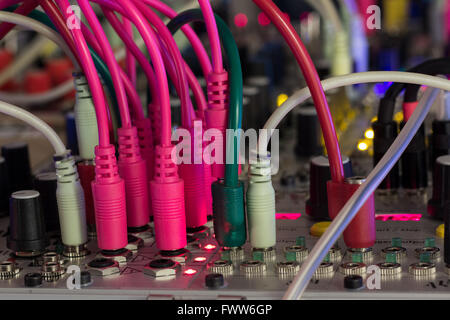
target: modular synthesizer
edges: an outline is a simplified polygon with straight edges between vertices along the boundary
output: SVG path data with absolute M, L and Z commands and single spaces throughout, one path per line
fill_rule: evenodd
M 155 300 L 181 300 L 427 300 L 450 299 L 450 57 L 450 1 L 444 0 L 214 0 L 0 0 L 0 299 L 92 299 Z M 272 304 L 240 303 L 260 315 L 269 313 Z M 193 315 L 183 308 L 177 315 Z

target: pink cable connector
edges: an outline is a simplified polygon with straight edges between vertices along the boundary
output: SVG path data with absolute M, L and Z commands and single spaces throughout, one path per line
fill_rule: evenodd
M 96 177 L 92 184 L 92 189 L 93 193 L 96 217 L 97 238 L 99 248 L 103 250 L 115 250 L 124 248 L 127 244 L 127 226 L 126 209 L 125 184 L 123 180 L 119 175 L 115 155 L 115 149 L 113 145 L 109 145 L 105 147 L 96 146 L 95 151 Z
M 183 154 L 183 157 L 190 158 L 190 164 L 181 163 L 179 166 L 179 176 L 184 180 L 184 192 L 186 212 L 186 228 L 196 228 L 204 225 L 207 221 L 207 213 L 205 191 L 204 169 L 202 161 L 202 155 L 203 151 L 202 142 L 202 128 L 200 123 L 200 130 L 196 130 L 195 126 L 188 129 L 191 139 L 191 154 Z M 189 148 L 183 150 L 183 152 L 189 149 Z
M 184 184 L 183 180 L 179 178 L 176 165 L 172 158 L 172 154 L 173 146 L 157 146 L 155 150 L 155 171 L 154 178 L 150 183 L 150 187 L 154 221 L 155 227 L 155 235 L 157 247 L 161 250 L 168 251 L 177 250 L 183 248 L 187 245 L 186 232 L 185 206 L 184 191 Z
M 119 173 L 125 183 L 127 215 L 127 227 L 141 227 L 147 225 L 149 220 L 150 205 L 148 195 L 149 195 L 147 171 L 147 162 L 141 158 L 138 135 L 136 127 L 118 128 L 119 157 L 118 166 Z
M 222 159 L 222 163 L 212 163 L 212 175 L 216 178 L 224 178 L 225 170 L 225 149 L 226 147 L 225 142 L 227 123 L 227 113 L 229 89 L 228 74 L 225 70 L 220 73 L 212 73 L 208 76 L 207 83 L 208 108 L 205 112 L 205 118 L 208 129 L 214 128 L 219 130 L 221 134 L 216 143 L 222 145 L 222 150 L 216 151 L 217 152 L 221 152 L 221 155 L 215 154 L 214 157 Z

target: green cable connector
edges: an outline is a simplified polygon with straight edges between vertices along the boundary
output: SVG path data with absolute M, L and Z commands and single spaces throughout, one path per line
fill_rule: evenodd
M 223 180 L 218 180 L 212 184 L 213 208 L 213 216 L 215 237 L 218 243 L 223 247 L 238 247 L 243 245 L 246 240 L 246 223 L 244 207 L 244 192 L 243 185 L 240 181 L 236 187 L 229 187 L 225 185 Z
M 355 263 L 362 263 L 363 261 L 363 257 L 362 253 L 358 252 L 352 254 L 352 262 Z
M 303 236 L 298 236 L 296 239 L 296 245 L 300 246 L 305 247 L 306 241 L 305 242 L 305 237 Z
M 398 237 L 393 237 L 391 243 L 392 247 L 402 247 L 402 239 Z
M 330 262 L 330 253 L 327 253 L 327 254 L 323 260 L 323 262 Z
M 424 252 L 420 254 L 420 262 L 425 263 L 429 263 L 431 260 L 431 256 L 429 252 Z
M 435 238 L 431 237 L 430 238 L 426 238 L 425 241 L 424 247 L 435 247 Z
M 396 253 L 387 253 L 385 258 L 385 262 L 388 263 L 397 263 L 397 257 Z

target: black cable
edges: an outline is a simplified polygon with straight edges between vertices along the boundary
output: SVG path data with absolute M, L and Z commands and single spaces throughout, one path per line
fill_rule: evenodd
M 399 94 L 405 89 L 411 87 L 408 91 L 408 97 L 405 92 L 405 102 L 411 102 L 406 99 L 415 99 L 411 101 L 416 101 L 417 93 L 420 88 L 420 86 L 401 83 L 395 83 L 390 86 L 385 95 L 380 101 L 378 116 L 378 121 L 381 123 L 388 123 L 392 121 L 394 113 L 395 101 Z M 441 58 L 429 60 L 408 70 L 408 72 L 420 73 L 428 75 L 445 74 L 450 74 L 450 58 Z

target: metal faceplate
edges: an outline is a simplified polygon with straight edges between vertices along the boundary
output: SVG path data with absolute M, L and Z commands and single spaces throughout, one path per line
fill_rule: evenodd
M 204 279 L 208 272 L 208 264 L 223 258 L 222 252 L 212 236 L 198 239 L 187 246 L 191 254 L 178 271 L 176 277 L 162 277 L 154 278 L 143 272 L 144 266 L 157 257 L 158 251 L 152 240 L 148 241 L 136 251 L 126 265 L 120 266 L 120 273 L 103 277 L 92 273 L 93 282 L 90 286 L 69 290 L 67 284 L 68 274 L 52 282 L 43 281 L 42 287 L 27 289 L 24 285 L 24 275 L 30 272 L 40 272 L 42 267 L 30 260 L 15 259 L 21 269 L 19 276 L 6 280 L 0 280 L 0 298 L 62 298 L 73 299 L 80 298 L 161 299 L 281 299 L 294 276 L 276 273 L 276 263 L 286 261 L 283 248 L 294 245 L 298 236 L 305 236 L 307 249 L 311 250 L 318 238 L 309 235 L 309 228 L 316 221 L 312 221 L 303 213 L 300 218 L 293 220 L 277 220 L 277 235 L 276 260 L 268 261 L 264 272 L 244 272 L 240 265 L 242 261 L 253 259 L 250 244 L 244 246 L 245 258 L 240 262 L 235 260 L 233 273 L 225 274 L 225 287 L 218 289 L 205 288 Z M 404 194 L 400 194 L 395 196 L 377 196 L 377 212 L 384 213 L 390 212 L 396 207 L 398 213 L 422 213 L 422 221 L 377 221 L 377 241 L 373 249 L 374 253 L 373 261 L 365 263 L 367 266 L 384 262 L 381 249 L 391 246 L 392 237 L 401 237 L 403 247 L 407 248 L 407 257 L 398 262 L 402 265 L 402 273 L 396 277 L 381 277 L 378 288 L 370 289 L 366 282 L 369 276 L 364 276 L 365 287 L 356 291 L 344 289 L 344 276 L 337 271 L 339 263 L 334 263 L 334 272 L 311 280 L 303 299 L 328 299 L 332 298 L 347 299 L 411 299 L 418 298 L 423 299 L 450 298 L 449 278 L 442 260 L 436 261 L 436 274 L 426 278 L 420 278 L 409 273 L 408 268 L 412 264 L 420 261 L 413 250 L 424 247 L 425 238 L 435 237 L 435 228 L 443 222 L 429 219 L 426 215 L 425 198 Z M 285 190 L 281 188 L 282 192 L 278 194 L 279 212 L 294 212 L 303 210 L 306 193 L 300 190 Z M 81 260 L 64 260 L 64 267 L 79 265 L 81 270 L 87 269 L 86 264 L 97 256 L 99 250 L 94 239 L 87 244 L 92 254 Z M 0 262 L 11 258 L 11 252 L 6 247 L 6 234 L 8 218 L 1 219 Z M 342 262 L 352 261 L 341 238 L 339 245 L 344 256 Z M 436 238 L 436 246 L 443 250 L 443 240 Z M 57 239 L 53 239 L 48 250 L 54 250 Z M 208 244 L 217 245 L 213 250 Z M 185 273 L 189 268 L 190 274 Z

